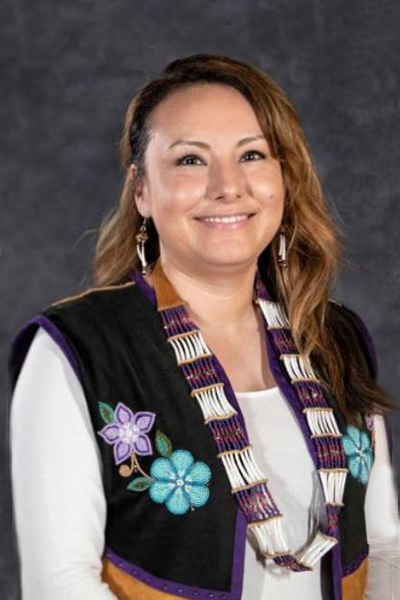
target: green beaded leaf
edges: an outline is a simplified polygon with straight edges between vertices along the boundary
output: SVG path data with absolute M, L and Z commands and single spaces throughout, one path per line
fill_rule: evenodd
M 164 457 L 165 457 L 169 458 L 172 453 L 172 444 L 168 437 L 163 433 L 161 431 L 157 430 L 156 435 L 156 446 L 159 453 Z
M 98 402 L 100 414 L 106 424 L 113 423 L 115 419 L 114 415 L 114 411 L 112 407 L 106 403 L 102 402 Z
M 137 477 L 128 484 L 127 489 L 130 490 L 140 492 L 145 490 L 151 485 L 152 481 L 153 480 L 145 477 Z

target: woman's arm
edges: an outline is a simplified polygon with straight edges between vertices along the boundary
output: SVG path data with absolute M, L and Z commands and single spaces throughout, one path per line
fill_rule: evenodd
M 10 429 L 14 515 L 20 556 L 23 600 L 115 600 L 115 596 L 101 579 L 106 511 L 106 504 L 102 483 L 100 458 L 83 391 L 80 383 L 60 348 L 43 329 L 39 328 L 32 342 L 20 373 L 11 402 Z
M 375 437 L 375 461 L 371 471 L 367 490 L 365 508 L 368 541 L 370 545 L 369 570 L 365 595 L 365 600 L 400 600 L 400 529 L 397 505 L 397 495 L 389 455 L 388 444 L 383 417 L 376 415 L 374 419 Z

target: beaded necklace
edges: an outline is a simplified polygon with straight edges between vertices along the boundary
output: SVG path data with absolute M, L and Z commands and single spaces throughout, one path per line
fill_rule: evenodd
M 243 417 L 234 392 L 224 369 L 206 343 L 200 330 L 191 319 L 182 300 L 166 276 L 158 259 L 152 273 L 154 287 L 158 301 L 157 308 L 162 320 L 165 335 L 174 352 L 178 366 L 183 373 L 189 386 L 191 396 L 201 410 L 204 423 L 210 430 L 231 486 L 231 490 L 246 518 L 248 526 L 256 538 L 260 554 L 265 558 L 272 558 L 277 565 L 295 572 L 310 570 L 338 542 L 339 532 L 338 517 L 342 506 L 347 471 L 340 431 L 332 408 L 324 396 L 321 384 L 314 371 L 309 359 L 299 353 L 292 336 L 288 319 L 283 306 L 274 300 L 267 291 L 257 269 L 253 291 L 253 302 L 260 307 L 264 320 L 268 354 L 272 365 L 281 365 L 290 383 L 291 393 L 281 389 L 297 415 L 318 471 L 327 513 L 327 525 L 319 528 L 313 538 L 309 540 L 300 552 L 294 553 L 288 547 L 283 526 L 284 518 L 268 487 L 268 480 L 256 462 Z M 141 274 L 136 270 L 136 280 L 148 286 Z M 163 306 L 159 301 L 161 289 L 165 300 Z

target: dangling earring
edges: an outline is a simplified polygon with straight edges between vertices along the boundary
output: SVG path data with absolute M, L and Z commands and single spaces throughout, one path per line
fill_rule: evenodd
M 146 227 L 147 217 L 143 217 L 143 222 L 138 233 L 136 234 L 137 246 L 137 253 L 139 257 L 142 267 L 142 274 L 145 276 L 148 263 L 147 263 L 145 255 L 145 244 L 148 239 L 148 235 Z
M 281 268 L 286 269 L 288 265 L 287 260 L 286 238 L 285 231 L 282 227 L 279 231 L 279 243 L 278 258 L 278 262 L 281 267 Z
M 278 259 L 278 263 L 281 269 L 283 281 L 287 289 L 289 288 L 288 268 L 287 251 L 287 243 L 285 231 L 285 227 L 281 227 L 279 231 L 279 240 Z

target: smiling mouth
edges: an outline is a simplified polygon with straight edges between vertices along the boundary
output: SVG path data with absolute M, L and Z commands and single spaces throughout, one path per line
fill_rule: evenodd
M 233 223 L 237 222 L 244 221 L 252 217 L 256 213 L 251 213 L 247 214 L 241 214 L 225 216 L 216 216 L 196 217 L 196 220 L 213 223 Z

